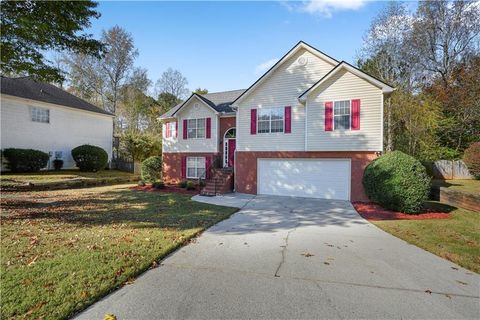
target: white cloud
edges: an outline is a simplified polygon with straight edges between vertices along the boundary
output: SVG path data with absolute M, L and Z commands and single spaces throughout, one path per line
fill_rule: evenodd
M 279 59 L 278 58 L 274 58 L 260 64 L 256 66 L 255 71 L 256 74 L 260 74 L 265 72 L 272 67 L 275 63 L 279 61 Z
M 298 11 L 316 15 L 320 15 L 328 18 L 332 16 L 333 12 L 337 11 L 350 10 L 357 10 L 361 8 L 366 4 L 367 0 L 310 0 L 306 1 L 303 1 L 299 3 L 285 2 L 281 3 L 291 11 Z

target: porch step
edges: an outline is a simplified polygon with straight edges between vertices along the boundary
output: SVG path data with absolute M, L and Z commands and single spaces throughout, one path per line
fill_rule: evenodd
M 212 177 L 206 180 L 205 183 L 206 183 L 205 187 L 201 190 L 200 194 L 207 196 L 213 196 L 230 192 L 233 190 L 233 168 L 222 168 L 220 169 L 215 169 L 212 174 Z

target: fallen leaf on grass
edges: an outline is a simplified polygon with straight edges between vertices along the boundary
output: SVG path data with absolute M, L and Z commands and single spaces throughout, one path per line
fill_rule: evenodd
M 305 257 L 310 257 L 315 255 L 312 254 L 307 252 L 304 252 L 300 254 L 303 255 Z
M 150 267 L 150 269 L 156 268 L 160 265 L 156 262 L 158 261 L 153 261 Z
M 37 304 L 36 305 L 29 309 L 25 315 L 30 315 L 34 312 L 39 310 L 42 306 L 46 304 L 45 302 L 41 302 Z
M 36 256 L 27 263 L 27 266 L 30 266 L 34 264 L 38 258 L 38 255 Z
M 117 320 L 117 317 L 113 314 L 106 314 L 103 319 L 104 320 Z
M 135 282 L 135 278 L 130 278 L 123 284 L 128 285 L 133 284 Z
M 80 298 L 85 299 L 89 296 L 87 291 L 82 291 L 80 294 Z

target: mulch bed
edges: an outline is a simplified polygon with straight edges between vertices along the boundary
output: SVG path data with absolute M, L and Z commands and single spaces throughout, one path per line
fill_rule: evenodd
M 407 214 L 395 211 L 387 210 L 376 204 L 372 203 L 359 202 L 355 202 L 353 205 L 356 211 L 364 218 L 368 220 L 376 221 L 387 220 L 416 220 L 439 219 L 447 219 L 451 217 L 449 213 L 442 212 L 438 212 L 431 209 L 425 209 L 425 212 L 417 214 Z
M 200 188 L 198 187 L 197 186 L 195 190 L 186 190 L 185 188 L 181 188 L 175 185 L 165 185 L 164 189 L 159 189 L 155 188 L 150 185 L 147 185 L 143 186 L 134 186 L 130 188 L 132 190 L 148 192 L 155 192 L 172 193 L 176 193 L 190 195 L 196 195 L 200 193 Z

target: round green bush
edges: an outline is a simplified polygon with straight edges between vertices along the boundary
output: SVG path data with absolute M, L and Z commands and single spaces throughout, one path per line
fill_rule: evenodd
M 185 188 L 188 190 L 194 190 L 195 188 L 195 184 L 191 181 L 187 181 L 186 184 Z
M 7 168 L 14 172 L 36 172 L 45 167 L 46 167 L 50 156 L 46 153 L 38 150 L 30 149 L 7 148 L 3 152 L 3 156 L 8 160 Z
M 463 159 L 467 167 L 472 175 L 478 179 L 480 179 L 480 142 L 474 142 L 465 150 Z
M 152 187 L 156 189 L 161 189 L 165 188 L 165 185 L 163 181 L 157 180 L 159 181 L 156 181 L 152 183 Z
M 406 213 L 418 213 L 422 208 L 423 203 L 428 199 L 430 189 L 431 179 L 427 174 L 425 167 L 419 161 L 412 157 L 399 151 L 394 151 L 384 155 L 371 162 L 364 171 L 363 182 L 364 187 L 369 199 L 381 205 L 385 208 Z
M 178 182 L 178 186 L 181 188 L 186 188 L 187 186 L 187 182 L 189 181 L 185 180 L 181 180 L 183 181 Z
M 162 158 L 159 156 L 151 156 L 142 162 L 141 171 L 141 175 L 143 180 L 149 182 L 155 182 L 155 181 L 160 179 L 162 175 Z
M 95 172 L 103 169 L 107 166 L 108 160 L 108 156 L 107 152 L 103 149 L 99 147 L 91 145 L 82 145 L 75 148 L 71 151 L 72 156 L 78 168 L 82 171 L 88 171 Z
M 53 162 L 54 170 L 57 171 L 61 170 L 63 166 L 64 162 L 64 161 L 60 159 L 57 159 L 53 160 Z

